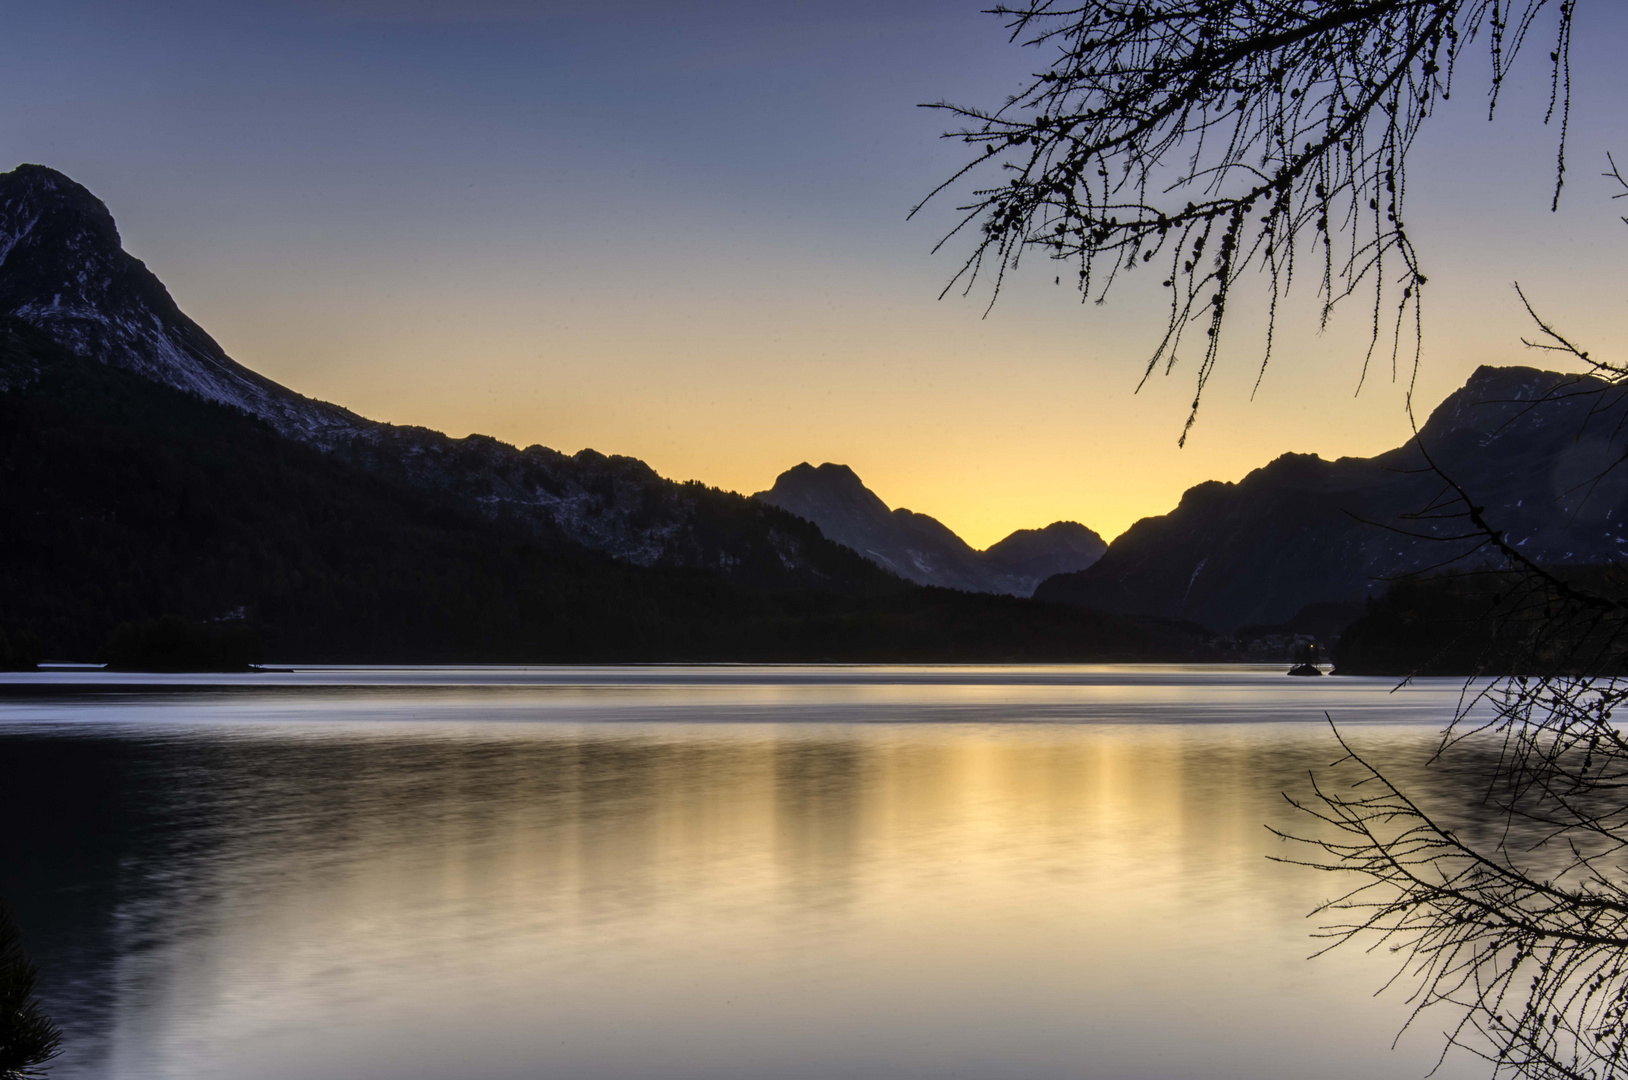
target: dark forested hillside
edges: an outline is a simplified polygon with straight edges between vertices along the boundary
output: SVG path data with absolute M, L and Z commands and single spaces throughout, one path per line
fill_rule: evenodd
M 1598 565 L 1552 567 L 1553 582 L 1538 576 L 1491 570 L 1442 574 L 1397 582 L 1345 629 L 1333 651 L 1336 673 L 1350 675 L 1501 675 L 1534 676 L 1543 672 L 1621 675 L 1624 665 L 1617 620 L 1596 609 L 1558 618 L 1563 598 L 1559 589 L 1573 587 L 1615 603 L 1628 596 L 1628 576 L 1621 567 Z
M 67 176 L 41 165 L 23 165 L 0 175 L 0 317 L 9 316 L 74 355 L 254 416 L 278 433 L 424 493 L 431 502 L 454 503 L 485 518 L 524 525 L 636 565 L 700 569 L 750 588 L 845 590 L 875 576 L 790 515 L 768 514 L 738 495 L 666 480 L 637 459 L 585 451 L 570 455 L 537 444 L 523 449 L 477 434 L 458 439 L 426 428 L 383 424 L 299 394 L 232 360 L 204 329 L 183 313 L 155 274 L 124 248 L 113 215 L 97 197 Z
M 540 527 L 535 520 L 492 519 L 454 498 L 400 482 L 280 434 L 262 420 L 66 351 L 26 324 L 0 322 L 0 628 L 41 637 L 48 657 L 94 659 L 119 624 L 174 613 L 196 621 L 239 620 L 256 628 L 272 661 L 532 661 L 574 659 L 1085 659 L 1178 657 L 1203 649 L 1196 629 L 1017 600 L 911 587 L 823 538 L 813 526 L 772 507 L 693 485 L 688 497 L 709 506 L 707 543 L 743 561 L 755 557 L 765 515 L 823 568 L 824 589 L 752 588 L 694 568 L 630 566 Z
M 1379 595 L 1397 577 L 1430 571 L 1474 550 L 1481 538 L 1447 539 L 1465 534 L 1463 519 L 1450 517 L 1447 482 L 1430 469 L 1421 448 L 1484 509 L 1487 520 L 1525 554 L 1545 565 L 1604 564 L 1628 553 L 1628 472 L 1613 465 L 1621 456 L 1618 432 L 1628 420 L 1628 395 L 1593 378 L 1522 368 L 1482 368 L 1435 410 L 1414 441 L 1379 456 L 1328 461 L 1306 454 L 1286 454 L 1235 483 L 1209 482 L 1187 490 L 1175 511 L 1135 523 L 1093 567 L 1043 582 L 1035 597 L 1113 611 L 1191 619 L 1221 631 L 1252 623 L 1280 623 L 1311 603 L 1356 601 Z M 1437 512 L 1422 519 L 1408 517 L 1434 506 Z

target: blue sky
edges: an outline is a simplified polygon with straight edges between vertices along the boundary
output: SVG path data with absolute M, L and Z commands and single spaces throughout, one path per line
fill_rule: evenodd
M 1041 267 L 983 318 L 983 297 L 936 299 L 957 259 L 930 253 L 954 202 L 907 222 L 907 210 L 961 160 L 922 101 L 999 102 L 1042 58 L 1011 46 L 979 3 L 567 3 L 294 0 L 264 4 L 71 2 L 21 7 L 11 15 L 0 137 L 8 162 L 36 161 L 66 171 L 108 202 L 130 248 L 240 361 L 297 389 L 379 418 L 556 447 L 636 454 L 666 474 L 751 492 L 800 460 L 849 463 L 889 502 L 936 515 L 980 545 L 1014 529 L 1072 517 L 1112 535 L 1205 478 L 1232 479 L 1281 452 L 1376 453 L 1407 437 L 1401 390 L 1381 379 L 1353 398 L 1362 347 L 1360 316 L 1318 333 L 1310 318 L 1291 317 L 1279 363 L 1252 401 L 1254 343 L 1243 326 L 1188 450 L 1174 448 L 1192 388 L 1188 371 L 1132 393 L 1159 325 L 1147 296 L 1083 307 Z M 1420 398 L 1435 402 L 1481 363 L 1532 363 L 1509 282 L 1519 277 L 1556 318 L 1605 349 L 1622 324 L 1624 227 L 1598 173 L 1610 148 L 1624 158 L 1624 13 L 1597 1 L 1579 6 L 1571 177 L 1561 215 L 1546 214 L 1555 132 L 1542 127 L 1542 62 L 1520 74 L 1497 121 L 1488 124 L 1473 63 L 1413 162 L 1410 216 L 1433 280 Z

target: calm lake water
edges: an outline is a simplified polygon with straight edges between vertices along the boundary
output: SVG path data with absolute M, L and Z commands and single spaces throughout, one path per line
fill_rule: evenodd
M 1435 1062 L 1445 1017 L 1424 1022 L 1391 1046 L 1409 1011 L 1386 956 L 1344 948 L 1315 960 L 1308 910 L 1349 883 L 1266 858 L 1289 852 L 1264 826 L 1306 830 L 1284 799 L 1337 756 L 1325 710 L 1362 746 L 1429 786 L 1422 764 L 1461 687 L 1450 679 L 1393 691 L 1391 680 L 1285 679 L 1281 667 L 658 667 L 646 668 L 315 669 L 244 677 L 143 677 L 50 673 L 0 677 L 0 891 L 14 906 L 68 1045 L 55 1078 L 940 1078 L 1365 1078 L 1423 1076 Z M 1437 1076 L 1486 1076 L 1484 1066 L 1450 1059 Z

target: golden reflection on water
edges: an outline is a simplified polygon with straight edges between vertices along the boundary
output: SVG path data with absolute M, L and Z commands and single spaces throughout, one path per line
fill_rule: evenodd
M 139 800 L 160 812 L 120 856 L 121 886 L 108 979 L 117 991 L 98 1054 L 68 1059 L 61 1076 L 190 1077 L 1355 1077 L 1424 1075 L 1438 1046 L 1428 1032 L 1388 1049 L 1406 1011 L 1399 995 L 1370 998 L 1391 969 L 1354 951 L 1311 962 L 1306 912 L 1337 883 L 1264 858 L 1282 849 L 1263 826 L 1294 823 L 1281 795 L 1335 755 L 1327 731 L 1314 725 L 503 724 L 205 728 L 142 741 Z M 1370 744 L 1416 759 L 1432 730 L 1399 725 L 1362 732 Z

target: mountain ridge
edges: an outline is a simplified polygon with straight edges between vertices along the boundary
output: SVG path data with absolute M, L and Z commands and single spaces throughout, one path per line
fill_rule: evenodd
M 891 508 L 865 484 L 849 466 L 826 462 L 816 467 L 805 461 L 780 474 L 771 488 L 753 495 L 754 499 L 782 508 L 814 523 L 829 538 L 848 547 L 895 574 L 919 584 L 1028 597 L 1042 580 L 1057 573 L 1089 566 L 1107 546 L 1095 532 L 1076 522 L 1055 522 L 1043 528 L 1019 530 L 983 551 L 975 549 L 937 519 L 903 508 Z
M 212 337 L 182 312 L 164 285 L 142 261 L 124 251 L 115 220 L 105 204 L 77 182 L 46 166 L 26 164 L 0 176 L 0 310 L 36 327 L 72 353 L 129 370 L 210 401 L 235 406 L 272 424 L 279 431 L 321 444 L 338 435 L 362 430 L 369 422 L 343 408 L 305 397 L 233 361 Z
M 928 515 L 890 509 L 847 469 L 845 505 L 855 525 L 886 527 L 882 539 L 824 535 L 819 506 L 790 509 L 759 499 L 663 478 L 642 461 L 585 450 L 571 456 L 539 445 L 519 449 L 480 434 L 456 439 L 427 429 L 379 423 L 299 394 L 240 365 L 184 313 L 146 265 L 125 251 L 108 207 L 76 182 L 44 166 L 26 165 L 0 175 L 0 317 L 79 360 L 120 370 L 201 400 L 234 409 L 342 463 L 529 533 L 538 543 L 575 545 L 640 567 L 699 570 L 751 589 L 876 592 L 934 573 L 938 584 L 1019 594 L 1057 549 L 1101 542 L 1082 526 L 1022 530 L 980 554 Z M 1087 569 L 1046 576 L 1033 591 L 1039 599 L 1126 614 L 1198 622 L 1220 629 L 1282 622 L 1308 603 L 1356 600 L 1382 589 L 1386 579 L 1448 562 L 1453 552 L 1443 522 L 1412 523 L 1420 537 L 1360 524 L 1359 520 L 1395 526 L 1442 494 L 1442 482 L 1428 473 L 1424 449 L 1473 493 L 1516 547 L 1552 564 L 1628 558 L 1628 470 L 1612 471 L 1628 421 L 1622 390 L 1588 378 L 1526 368 L 1484 366 L 1436 408 L 1409 444 L 1370 458 L 1321 459 L 1313 455 L 1284 454 L 1236 483 L 1209 482 L 1188 490 L 1174 511 L 1137 522 Z M 50 377 L 48 349 L 16 348 L 0 371 L 0 394 Z
M 539 445 L 520 449 L 480 434 L 458 439 L 429 429 L 376 422 L 337 406 L 305 397 L 239 364 L 181 310 L 157 276 L 125 249 L 108 207 L 80 184 L 47 166 L 27 164 L 0 175 L 0 313 L 29 325 L 73 355 L 125 370 L 202 399 L 239 409 L 287 436 L 404 484 L 466 501 L 490 518 L 508 517 L 636 565 L 699 568 L 757 588 L 869 588 L 870 568 L 847 564 L 789 515 L 734 494 L 664 479 L 642 461 L 585 450 L 571 456 Z M 18 362 L 4 377 L 14 382 L 32 377 Z
M 1482 366 L 1437 406 L 1408 443 L 1370 458 L 1283 454 L 1234 483 L 1211 481 L 1189 488 L 1171 512 L 1142 519 L 1115 540 L 1101 560 L 1082 572 L 1052 577 L 1037 587 L 1035 598 L 1111 611 L 1191 619 L 1217 630 L 1283 622 L 1307 604 L 1375 598 L 1397 577 L 1420 574 L 1477 553 L 1480 536 L 1458 539 L 1466 522 L 1440 515 L 1451 490 L 1431 462 L 1464 487 L 1514 546 L 1544 564 L 1601 563 L 1628 556 L 1628 472 L 1610 467 L 1622 456 L 1622 426 L 1628 419 L 1626 392 L 1594 378 L 1529 368 Z
M 0 536 L 0 630 L 15 641 L 40 640 L 46 658 L 83 661 L 107 657 L 122 626 L 170 614 L 213 629 L 253 630 L 270 660 L 287 663 L 493 663 L 758 661 L 955 662 L 1181 659 L 1206 654 L 1206 635 L 1196 627 L 910 585 L 821 537 L 814 525 L 784 514 L 787 533 L 800 533 L 847 578 L 847 588 L 755 589 L 698 568 L 635 566 L 510 518 L 485 516 L 464 499 L 409 486 L 282 434 L 262 420 L 126 370 L 72 354 L 23 321 L 0 316 L 0 434 L 0 504 L 8 515 Z M 782 515 L 731 494 L 723 510 Z M 22 390 L 8 378 L 20 371 L 29 380 Z

